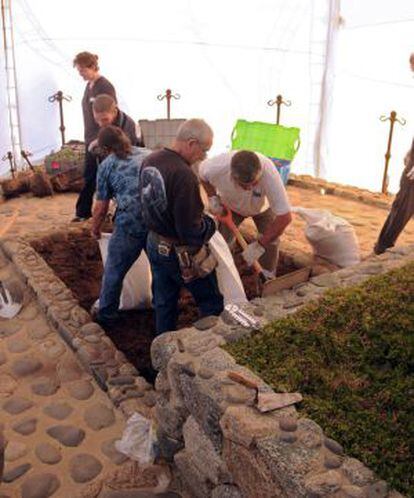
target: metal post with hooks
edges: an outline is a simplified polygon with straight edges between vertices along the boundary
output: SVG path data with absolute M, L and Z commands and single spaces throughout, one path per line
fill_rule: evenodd
M 394 126 L 395 122 L 397 122 L 403 126 L 406 124 L 406 120 L 404 118 L 398 119 L 396 111 L 391 111 L 389 118 L 383 115 L 379 118 L 381 122 L 390 121 L 390 127 L 387 146 L 387 150 L 385 154 L 385 164 L 381 192 L 385 194 L 387 193 L 388 185 L 388 170 L 389 162 L 391 155 L 391 149 Z
M 160 101 L 162 101 L 165 97 L 167 101 L 167 119 L 170 120 L 170 104 L 171 98 L 173 98 L 177 100 L 178 100 L 182 97 L 178 94 L 172 94 L 172 93 L 171 89 L 167 89 L 165 94 L 163 95 L 158 95 L 157 98 Z
M 10 165 L 10 171 L 13 179 L 14 177 L 15 179 L 15 173 L 17 169 L 12 152 L 10 151 L 8 151 L 6 155 L 2 157 L 3 162 L 4 161 L 8 160 Z
M 280 108 L 282 104 L 288 107 L 291 106 L 291 101 L 285 100 L 287 101 L 284 101 L 282 95 L 277 95 L 276 99 L 272 101 L 273 100 L 269 100 L 266 105 L 272 106 L 276 104 L 277 108 L 276 123 L 278 126 L 280 122 Z
M 58 91 L 58 92 L 48 98 L 48 101 L 52 103 L 56 101 L 58 102 L 59 108 L 60 121 L 60 125 L 59 129 L 61 133 L 62 146 L 66 145 L 65 144 L 65 128 L 64 123 L 63 104 L 63 100 L 65 100 L 69 102 L 73 99 L 71 98 L 73 97 L 64 95 L 62 91 Z
M 23 158 L 27 163 L 31 171 L 35 171 L 34 167 L 30 160 L 29 161 L 29 156 L 30 156 L 33 154 L 28 151 L 21 150 L 21 155 Z

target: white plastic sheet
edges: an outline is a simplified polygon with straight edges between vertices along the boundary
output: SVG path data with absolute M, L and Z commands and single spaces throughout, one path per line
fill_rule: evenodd
M 153 463 L 156 455 L 156 447 L 157 441 L 155 432 L 152 421 L 135 412 L 127 421 L 121 440 L 115 441 L 115 448 L 120 452 L 127 456 L 131 459 L 137 461 L 142 465 L 149 465 Z
M 224 304 L 237 304 L 248 303 L 243 285 L 241 281 L 239 273 L 235 265 L 234 260 L 228 245 L 221 234 L 217 230 L 209 241 L 208 246 L 218 261 L 218 265 L 216 270 L 219 288 L 224 298 Z
M 151 308 L 152 298 L 151 286 L 152 278 L 148 258 L 143 250 L 140 256 L 130 269 L 124 279 L 122 292 L 120 300 L 120 310 L 139 309 L 146 309 Z M 107 258 L 108 246 L 111 235 L 110 233 L 103 233 L 99 241 L 99 246 L 103 263 L 105 264 Z

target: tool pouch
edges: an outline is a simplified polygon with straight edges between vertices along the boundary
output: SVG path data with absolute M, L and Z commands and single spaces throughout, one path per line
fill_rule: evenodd
M 184 282 L 189 282 L 195 279 L 204 277 L 211 273 L 216 267 L 218 263 L 214 255 L 212 254 L 207 245 L 203 245 L 201 248 L 190 246 L 175 246 L 176 253 L 178 258 L 181 272 Z

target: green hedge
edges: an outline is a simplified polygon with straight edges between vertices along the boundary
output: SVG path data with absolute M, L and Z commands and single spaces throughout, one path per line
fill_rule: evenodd
M 361 460 L 401 493 L 414 497 L 414 262 L 402 268 L 370 279 L 358 286 L 329 292 L 319 301 L 308 305 L 296 314 L 270 324 L 260 334 L 225 347 L 240 362 L 256 372 L 277 391 L 300 391 L 305 399 L 298 408 L 301 415 L 308 416 L 321 425 L 327 434 L 341 443 L 348 454 Z

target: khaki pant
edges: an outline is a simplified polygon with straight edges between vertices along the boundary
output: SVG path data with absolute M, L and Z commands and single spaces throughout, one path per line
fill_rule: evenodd
M 277 263 L 278 263 L 279 245 L 279 238 L 266 247 L 265 252 L 259 260 L 260 263 L 264 269 L 276 273 Z M 263 234 L 270 223 L 273 223 L 276 216 L 270 208 L 265 211 L 257 215 L 250 217 L 252 218 L 259 233 Z M 234 242 L 235 238 L 230 229 L 224 224 L 220 222 L 219 230 L 228 244 L 230 245 Z M 249 218 L 233 212 L 232 213 L 233 220 L 237 227 L 241 224 L 244 219 Z

